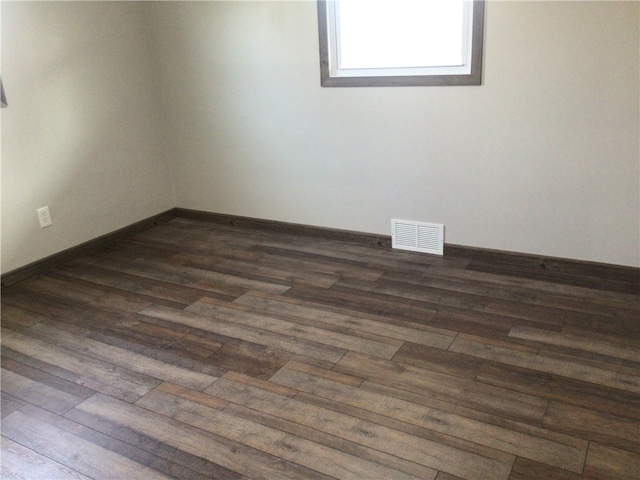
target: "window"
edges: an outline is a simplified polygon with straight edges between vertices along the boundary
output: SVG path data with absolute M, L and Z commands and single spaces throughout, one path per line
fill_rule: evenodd
M 479 85 L 481 80 L 484 0 L 318 0 L 318 15 L 321 69 L 321 84 L 328 87 L 351 86 L 473 85 Z

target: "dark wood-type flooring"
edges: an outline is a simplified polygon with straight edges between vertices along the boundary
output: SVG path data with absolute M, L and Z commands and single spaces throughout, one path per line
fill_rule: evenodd
M 357 244 L 177 218 L 41 275 L 2 289 L 2 478 L 21 479 L 332 479 L 434 479 L 441 480 L 638 479 L 640 475 L 640 298 L 637 274 L 620 278 L 522 266 L 452 256 L 438 257 Z

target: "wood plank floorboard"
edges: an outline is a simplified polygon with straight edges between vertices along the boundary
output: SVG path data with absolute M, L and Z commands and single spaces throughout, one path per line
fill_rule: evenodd
M 531 279 L 544 279 L 548 278 L 555 283 L 599 289 L 620 293 L 628 293 L 636 295 L 640 293 L 640 287 L 638 284 L 639 277 L 636 273 L 626 276 L 622 279 L 609 279 L 595 276 L 581 275 L 569 272 L 565 272 L 549 270 L 543 268 L 539 269 L 532 269 L 520 268 L 509 265 L 494 263 L 471 261 L 467 267 L 468 269 L 482 272 L 502 273 L 520 276 Z
M 1 477 L 20 479 L 203 479 L 512 480 L 640 480 L 640 274 L 630 268 L 610 277 L 607 268 L 523 257 L 507 266 L 491 254 L 467 258 L 450 254 L 440 257 L 335 240 L 178 217 L 2 290 L 1 335 Z

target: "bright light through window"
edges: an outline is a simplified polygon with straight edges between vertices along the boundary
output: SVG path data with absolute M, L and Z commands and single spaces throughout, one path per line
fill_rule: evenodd
M 484 0 L 317 0 L 320 50 L 321 84 L 325 86 L 398 86 L 437 85 L 481 85 Z
M 454 0 L 340 0 L 336 6 L 337 30 L 339 34 L 338 68 L 347 69 L 374 68 L 401 68 L 441 66 L 460 66 L 463 62 L 463 30 L 465 23 L 463 15 L 463 2 Z

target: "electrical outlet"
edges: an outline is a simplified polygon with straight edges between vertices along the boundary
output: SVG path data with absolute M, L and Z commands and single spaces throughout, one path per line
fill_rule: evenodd
M 48 206 L 37 208 L 37 212 L 40 225 L 41 229 L 49 226 L 52 225 L 52 221 L 49 210 Z

